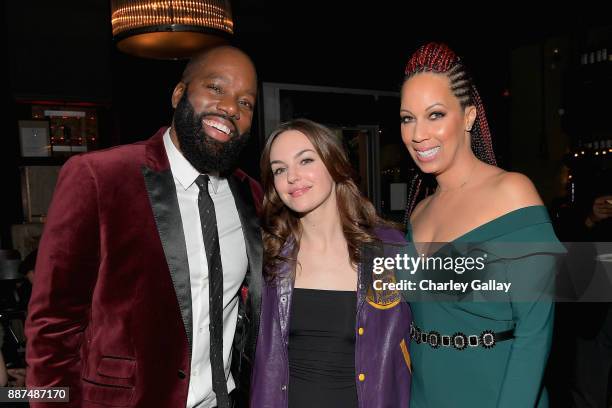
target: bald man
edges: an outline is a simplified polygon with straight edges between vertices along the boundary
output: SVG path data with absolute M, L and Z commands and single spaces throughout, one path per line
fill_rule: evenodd
M 259 322 L 262 249 L 257 215 L 262 195 L 259 185 L 236 167 L 237 158 L 248 140 L 257 90 L 257 77 L 252 61 L 241 51 L 227 45 L 193 57 L 172 93 L 173 118 L 171 128 L 163 128 L 147 141 L 73 157 L 64 165 L 59 178 L 40 245 L 27 324 L 28 387 L 70 387 L 70 406 L 78 407 L 238 407 L 246 397 Z M 30 404 L 34 407 L 46 406 L 43 402 Z

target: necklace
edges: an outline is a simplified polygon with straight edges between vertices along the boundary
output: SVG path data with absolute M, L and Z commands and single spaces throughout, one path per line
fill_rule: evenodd
M 442 189 L 439 184 L 437 187 L 436 192 L 436 193 L 440 193 L 459 190 L 463 188 L 470 180 L 475 168 L 477 164 L 477 162 L 475 162 L 470 171 L 470 172 L 466 178 L 458 187 L 446 189 Z

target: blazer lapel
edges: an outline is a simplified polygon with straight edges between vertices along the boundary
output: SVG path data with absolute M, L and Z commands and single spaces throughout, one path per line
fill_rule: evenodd
M 228 183 L 232 192 L 239 215 L 244 234 L 249 265 L 249 271 L 246 277 L 246 281 L 249 293 L 248 297 L 251 307 L 251 322 L 255 327 L 259 327 L 260 310 L 261 302 L 261 292 L 263 283 L 262 268 L 262 244 L 260 226 L 258 217 L 255 211 L 252 195 L 248 181 L 240 181 L 234 175 L 228 176 Z
M 143 166 L 142 171 L 152 210 L 178 302 L 187 337 L 190 356 L 192 351 L 192 307 L 190 277 L 184 231 L 174 181 L 165 152 L 161 131 L 149 141 L 148 152 L 149 157 L 148 166 Z

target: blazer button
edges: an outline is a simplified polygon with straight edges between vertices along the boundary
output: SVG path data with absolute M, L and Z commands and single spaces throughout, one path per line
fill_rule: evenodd
M 365 381 L 365 375 L 362 373 L 360 373 L 358 377 L 359 381 L 361 382 Z
M 364 334 L 364 328 L 360 327 L 359 326 L 358 333 L 360 336 Z
M 178 378 L 181 379 L 185 379 L 186 377 L 186 375 L 184 371 L 182 370 L 178 370 Z

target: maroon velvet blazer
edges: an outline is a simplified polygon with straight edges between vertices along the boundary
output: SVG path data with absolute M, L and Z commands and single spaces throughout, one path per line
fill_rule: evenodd
M 26 324 L 27 346 L 27 386 L 70 386 L 71 407 L 117 406 L 158 407 L 184 407 L 187 400 L 192 342 L 192 317 L 189 274 L 184 236 L 173 178 L 163 144 L 164 129 L 160 129 L 155 136 L 146 141 L 73 157 L 62 167 L 39 249 L 32 295 Z M 238 169 L 228 180 L 237 206 L 245 237 L 249 268 L 241 294 L 240 309 L 233 354 L 233 373 L 239 388 L 248 386 L 252 357 L 258 332 L 262 279 L 261 269 L 262 255 L 261 239 L 257 214 L 262 195 L 260 185 Z M 48 406 L 41 403 L 31 407 Z

